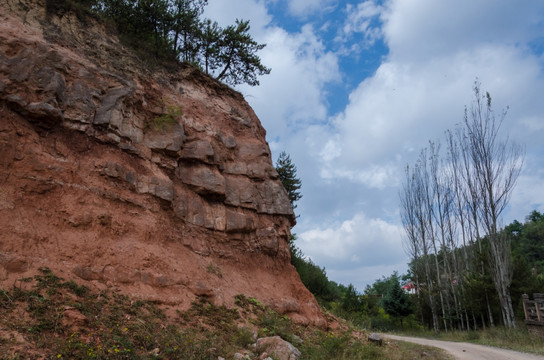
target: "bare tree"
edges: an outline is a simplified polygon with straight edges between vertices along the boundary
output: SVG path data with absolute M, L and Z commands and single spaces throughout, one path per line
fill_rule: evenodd
M 475 169 L 471 153 L 471 142 L 463 123 L 456 130 L 460 153 L 461 163 L 461 175 L 463 180 L 463 184 L 461 194 L 463 196 L 467 222 L 467 232 L 470 244 L 473 251 L 473 257 L 479 260 L 479 265 L 477 270 L 483 279 L 487 274 L 486 268 L 482 258 L 483 250 L 482 244 L 481 227 L 478 214 L 480 203 L 480 193 L 476 181 Z M 484 287 L 485 304 L 487 311 L 487 315 L 490 327 L 494 327 L 494 319 L 488 292 Z M 484 315 L 482 312 L 482 326 L 485 326 Z M 468 111 L 465 107 L 465 119 L 468 119 Z
M 507 327 L 515 327 L 515 321 L 509 288 L 512 280 L 511 251 L 510 241 L 505 232 L 501 231 L 500 217 L 508 202 L 512 190 L 519 175 L 523 159 L 523 148 L 499 137 L 499 131 L 506 112 L 497 118 L 491 108 L 491 97 L 487 92 L 484 97 L 480 91 L 480 85 L 476 81 L 474 89 L 475 97 L 470 109 L 466 108 L 464 122 L 458 126 L 455 132 L 447 131 L 446 136 L 448 155 L 446 160 L 440 158 L 440 142 L 430 142 L 429 147 L 422 150 L 415 166 L 406 170 L 406 179 L 400 195 L 401 205 L 401 216 L 407 236 L 404 243 L 407 253 L 412 257 L 413 271 L 417 281 L 425 291 L 426 300 L 431 309 L 435 331 L 439 328 L 439 320 L 445 330 L 456 327 L 470 328 L 469 310 L 472 318 L 473 328 L 478 328 L 477 314 L 481 317 L 481 326 L 495 326 L 490 298 L 492 291 L 480 282 L 491 276 L 500 303 L 503 322 Z
M 464 135 L 470 148 L 464 150 L 468 152 L 473 170 L 474 184 L 478 197 L 477 209 L 478 219 L 486 230 L 490 247 L 492 268 L 491 272 L 494 284 L 498 294 L 504 323 L 508 327 L 516 327 L 510 292 L 510 285 L 512 280 L 511 251 L 510 240 L 500 229 L 500 216 L 508 203 L 511 192 L 519 175 L 523 161 L 524 150 L 521 146 L 509 143 L 507 138 L 503 140 L 499 136 L 500 127 L 506 115 L 506 110 L 497 118 L 493 112 L 489 93 L 482 95 L 480 89 L 480 84 L 476 82 L 474 88 L 474 100 L 470 109 L 470 118 L 465 116 L 465 131 Z
M 419 160 L 421 175 L 425 198 L 425 202 L 427 218 L 427 224 L 429 228 L 428 232 L 431 239 L 431 243 L 433 247 L 436 276 L 439 292 L 442 314 L 442 319 L 445 331 L 448 331 L 447 318 L 446 313 L 450 314 L 449 304 L 445 295 L 445 289 L 442 277 L 442 270 L 439 265 L 440 249 L 440 243 L 437 248 L 437 243 L 439 235 L 437 233 L 440 229 L 440 225 L 437 220 L 440 216 L 438 214 L 442 195 L 438 186 L 434 186 L 436 181 L 437 183 L 439 156 L 438 152 L 439 148 L 431 141 L 429 149 L 424 149 L 421 154 Z
M 469 258 L 468 247 L 470 236 L 467 214 L 466 199 L 466 186 L 462 176 L 461 156 L 459 142 L 452 131 L 448 130 L 446 133 L 446 139 L 448 147 L 448 161 L 449 171 L 448 176 L 451 180 L 452 198 L 452 217 L 449 221 L 459 225 L 460 229 L 462 257 L 460 261 L 454 262 L 459 265 L 456 269 L 456 278 L 460 296 L 459 301 L 464 309 L 465 320 L 467 329 L 471 328 L 467 308 L 467 300 L 464 279 L 462 273 L 467 272 L 471 270 L 472 257 Z M 474 311 L 472 309 L 471 314 L 474 330 L 478 327 Z M 456 245 L 452 245 L 452 249 L 458 247 L 457 243 Z M 451 234 L 451 239 L 453 242 L 455 237 Z
M 424 189 L 420 171 L 417 166 L 412 170 L 407 166 L 406 173 L 406 180 L 403 189 L 400 193 L 401 211 L 401 217 L 407 236 L 407 240 L 405 243 L 405 248 L 407 252 L 412 258 L 417 281 L 417 292 L 425 295 L 432 314 L 432 325 L 435 332 L 439 332 L 439 324 L 436 303 L 434 297 L 434 281 L 431 273 L 429 239 L 427 234 L 428 230 L 427 219 L 428 217 L 425 210 L 424 193 Z M 419 282 L 419 274 L 421 273 L 423 280 Z M 420 264 L 423 268 L 421 272 Z

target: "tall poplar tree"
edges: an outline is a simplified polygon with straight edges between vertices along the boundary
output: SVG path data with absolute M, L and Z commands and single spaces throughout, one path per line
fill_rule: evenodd
M 437 329 L 435 305 L 440 311 L 444 330 L 458 326 L 469 328 L 469 311 L 472 318 L 473 328 L 478 327 L 477 314 L 481 319 L 480 325 L 495 326 L 492 293 L 487 285 L 492 283 L 495 287 L 504 326 L 516 327 L 512 297 L 510 293 L 514 269 L 511 253 L 511 241 L 508 232 L 501 230 L 501 217 L 520 172 L 524 153 L 523 148 L 500 136 L 500 128 L 506 112 L 495 115 L 491 107 L 491 96 L 487 93 L 483 94 L 477 81 L 474 87 L 474 100 L 470 107 L 465 109 L 464 121 L 454 133 L 447 132 L 448 156 L 446 160 L 440 159 L 439 146 L 431 142 L 428 148 L 423 150 L 415 166 L 407 169 L 406 179 L 400 194 L 402 219 L 406 234 L 406 250 L 412 258 L 412 272 L 421 292 L 428 296 L 428 304 L 433 314 L 433 327 Z

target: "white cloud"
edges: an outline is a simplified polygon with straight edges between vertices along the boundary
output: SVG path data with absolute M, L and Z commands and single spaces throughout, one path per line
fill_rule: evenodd
M 303 232 L 299 235 L 301 246 L 306 254 L 318 263 L 329 264 L 349 258 L 351 262 L 364 260 L 367 265 L 375 265 L 379 262 L 383 261 L 383 257 L 376 257 L 376 249 L 393 262 L 404 256 L 400 240 L 400 230 L 398 226 L 390 224 L 380 219 L 369 218 L 363 213 L 355 214 L 352 219 L 337 223 L 325 228 L 317 228 Z
M 263 63 L 272 68 L 271 74 L 260 78 L 261 86 L 257 87 L 241 86 L 240 90 L 247 95 L 249 101 L 265 126 L 270 138 L 285 137 L 289 134 L 316 122 L 323 121 L 327 115 L 327 101 L 324 89 L 326 83 L 340 81 L 340 75 L 337 57 L 331 52 L 327 52 L 311 26 L 305 25 L 299 33 L 290 34 L 280 28 L 270 28 L 266 37 L 261 40 L 268 45 L 259 53 Z
M 331 224 L 327 227 L 317 227 L 299 234 L 297 244 L 309 258 L 317 264 L 325 267 L 329 276 L 334 279 L 340 278 L 335 274 L 342 274 L 342 282 L 363 285 L 361 279 L 377 279 L 384 273 L 375 273 L 376 268 L 390 267 L 400 271 L 404 270 L 405 266 L 400 268 L 399 264 L 406 264 L 407 257 L 404 253 L 401 241 L 401 227 L 376 218 L 369 218 L 363 213 L 357 213 L 349 220 L 338 223 Z M 360 269 L 353 272 L 353 268 Z
M 416 61 L 423 60 L 449 53 L 455 53 L 461 51 L 472 51 L 486 44 L 491 45 L 495 44 L 512 45 L 527 42 L 535 37 L 542 36 L 544 30 L 541 25 L 544 8 L 544 3 L 539 1 L 527 1 L 522 3 L 512 2 L 499 2 L 492 0 L 483 0 L 479 1 L 463 0 L 446 2 L 442 1 L 418 0 L 405 1 L 401 0 L 391 0 L 386 4 L 387 10 L 384 14 L 384 31 L 393 57 L 398 57 L 404 60 Z
M 542 190 L 544 187 L 544 160 L 535 158 L 533 155 L 528 155 L 525 165 L 514 189 L 511 197 L 510 206 L 506 211 L 504 220 L 506 224 L 511 223 L 514 219 L 523 222 L 528 214 L 534 210 L 544 212 L 544 193 Z M 540 151 L 544 151 L 544 146 L 542 146 Z
M 336 167 L 329 162 L 327 167 L 321 167 L 320 175 L 323 179 L 328 180 L 346 179 L 350 181 L 365 185 L 367 188 L 382 189 L 389 187 L 395 187 L 400 185 L 400 181 L 398 171 L 398 164 L 374 165 L 369 165 L 362 169 L 357 169 L 353 170 Z
M 335 159 L 341 156 L 342 152 L 340 144 L 340 140 L 339 136 L 335 136 L 327 141 L 320 152 L 319 151 L 319 156 L 327 163 L 331 163 Z M 324 168 L 322 171 L 326 171 Z
M 538 116 L 532 115 L 534 116 L 529 116 L 525 118 L 520 119 L 520 121 L 524 126 L 526 128 L 530 131 L 538 131 L 540 132 L 544 130 L 544 116 Z
M 377 4 L 372 0 L 367 0 L 356 5 L 350 4 L 346 4 L 345 13 L 347 14 L 345 22 L 339 35 L 337 36 L 336 41 L 341 42 L 351 42 L 353 36 L 362 33 L 364 40 L 364 48 L 373 45 L 378 38 L 382 37 L 382 32 L 380 27 L 372 23 L 383 13 L 383 7 Z M 355 47 L 356 50 L 359 47 Z
M 220 26 L 225 27 L 234 24 L 237 19 L 250 20 L 251 32 L 254 37 L 262 36 L 272 19 L 271 15 L 269 14 L 264 0 L 238 0 L 234 1 L 214 0 L 208 0 L 208 4 L 205 8 L 204 17 L 212 19 L 218 22 Z
M 400 183 L 391 177 L 402 176 L 402 168 L 431 140 L 442 138 L 445 130 L 453 128 L 455 124 L 462 121 L 464 106 L 470 104 L 474 80 L 478 77 L 482 83 L 483 88 L 491 92 L 497 111 L 510 104 L 511 110 L 505 123 L 505 131 L 517 128 L 511 135 L 518 133 L 520 137 L 536 128 L 534 118 L 528 115 L 523 122 L 512 122 L 528 110 L 535 111 L 535 107 L 544 110 L 538 99 L 544 88 L 543 83 L 534 81 L 540 76 L 541 67 L 537 57 L 528 55 L 514 47 L 487 46 L 469 53 L 461 52 L 422 61 L 416 66 L 398 61 L 383 62 L 374 76 L 365 80 L 350 94 L 350 101 L 343 113 L 333 119 L 334 131 L 326 142 L 325 148 L 314 149 L 315 153 L 320 154 L 322 162 L 321 173 L 324 177 L 338 177 L 360 182 L 375 188 L 377 183 L 369 180 L 368 174 L 377 173 L 372 179 L 380 179 L 379 173 L 387 175 L 381 178 L 390 186 Z M 527 84 L 531 84 L 532 90 L 528 92 Z M 535 102 L 528 109 L 529 102 Z M 326 149 L 335 149 L 331 153 Z
M 287 0 L 288 9 L 290 14 L 299 17 L 303 18 L 307 18 L 312 15 L 316 13 L 325 12 L 330 10 L 333 6 L 334 0 Z

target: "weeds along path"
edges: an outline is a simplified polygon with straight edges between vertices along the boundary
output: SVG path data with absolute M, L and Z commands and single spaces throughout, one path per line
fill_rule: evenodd
M 544 359 L 543 356 L 521 353 L 515 351 L 461 342 L 457 342 L 434 340 L 422 338 L 398 336 L 387 334 L 383 334 L 383 337 L 389 339 L 409 342 L 417 344 L 442 348 L 459 360 L 531 360 Z

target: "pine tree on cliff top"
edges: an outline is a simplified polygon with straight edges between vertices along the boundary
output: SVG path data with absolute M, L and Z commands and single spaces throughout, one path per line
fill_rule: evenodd
M 281 181 L 288 194 L 291 203 L 294 210 L 296 207 L 295 202 L 299 200 L 302 196 L 300 192 L 301 185 L 301 181 L 296 174 L 297 170 L 296 166 L 292 162 L 290 156 L 283 150 L 279 155 L 276 164 L 275 168 L 279 175 Z
M 152 55 L 157 59 L 177 60 L 189 63 L 201 69 L 219 81 L 233 86 L 246 83 L 251 86 L 259 85 L 258 77 L 270 73 L 271 69 L 265 66 L 257 54 L 267 44 L 260 44 L 251 37 L 249 20 L 237 19 L 233 25 L 221 28 L 217 22 L 201 18 L 208 0 L 46 0 L 48 14 L 61 13 L 74 9 L 82 13 L 97 14 L 108 19 L 115 24 L 124 41 L 137 50 L 141 56 Z

